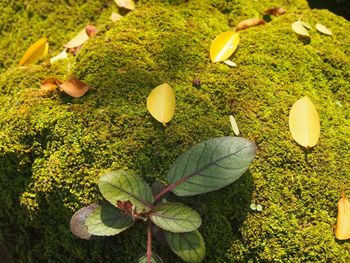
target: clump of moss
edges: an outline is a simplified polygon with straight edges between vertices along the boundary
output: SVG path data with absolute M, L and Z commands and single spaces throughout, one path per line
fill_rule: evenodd
M 1 222 L 0 235 L 13 258 L 27 262 L 100 262 L 118 258 L 118 262 L 132 262 L 137 255 L 145 252 L 145 234 L 142 227 L 129 230 L 119 236 L 87 242 L 74 238 L 68 228 L 69 220 L 74 211 L 87 204 L 101 200 L 96 185 L 99 174 L 108 169 L 132 169 L 148 181 L 163 180 L 170 164 L 184 151 L 199 142 L 212 137 L 231 134 L 228 114 L 235 116 L 243 136 L 258 142 L 259 152 L 252 168 L 236 183 L 219 191 L 181 201 L 196 207 L 203 219 L 202 232 L 207 244 L 206 262 L 293 261 L 346 261 L 350 259 L 349 242 L 336 242 L 332 231 L 336 215 L 336 205 L 341 187 L 349 183 L 349 124 L 350 37 L 345 33 L 350 31 L 350 23 L 326 11 L 312 11 L 305 9 L 299 14 L 292 12 L 272 20 L 268 25 L 242 30 L 240 46 L 232 59 L 238 64 L 237 68 L 210 62 L 208 52 L 211 41 L 218 33 L 229 30 L 232 22 L 229 16 L 210 1 L 178 1 L 155 5 L 146 1 L 116 24 L 110 22 L 100 27 L 101 31 L 84 46 L 70 69 L 33 66 L 12 69 L 0 75 L 0 152 Z M 308 95 L 315 104 L 320 114 L 322 131 L 319 144 L 310 151 L 303 150 L 292 140 L 288 128 L 288 115 L 291 105 L 303 95 Z M 166 81 L 175 89 L 177 104 L 175 116 L 167 128 L 152 119 L 145 106 L 146 97 L 153 88 Z M 75 75 L 95 88 L 85 96 L 75 100 L 61 93 L 43 94 L 38 91 L 38 81 L 47 74 Z M 334 32 L 331 38 L 311 30 L 312 40 L 304 45 L 292 31 L 290 25 L 301 16 L 311 24 L 323 23 Z M 168 249 L 157 246 L 153 249 L 162 256 L 166 262 L 180 262 Z M 263 205 L 263 211 L 259 213 L 248 209 L 251 202 Z M 196 78 L 201 80 L 201 87 L 193 87 L 191 81 Z M 227 13 L 235 11 L 232 5 Z M 246 11 L 254 12 L 256 6 Z

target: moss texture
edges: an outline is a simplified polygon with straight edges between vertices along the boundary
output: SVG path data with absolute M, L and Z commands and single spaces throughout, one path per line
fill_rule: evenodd
M 18 21 L 1 14 L 8 22 L 0 24 L 3 29 L 8 24 L 15 25 L 32 34 L 23 45 L 9 47 L 13 56 L 4 59 L 3 66 L 15 65 L 30 42 L 51 31 L 50 40 L 54 41 L 52 54 L 59 53 L 59 47 L 77 32 L 88 21 L 98 23 L 100 32 L 85 44 L 78 56 L 50 67 L 45 63 L 18 68 L 13 66 L 0 75 L 0 211 L 0 239 L 16 262 L 130 262 L 145 251 L 146 241 L 145 228 L 140 225 L 114 237 L 85 241 L 74 238 L 69 230 L 69 221 L 74 211 L 85 205 L 102 200 L 95 184 L 103 171 L 122 168 L 134 170 L 150 183 L 156 180 L 163 180 L 171 163 L 185 150 L 208 138 L 232 134 L 228 118 L 229 113 L 235 116 L 243 136 L 255 141 L 259 147 L 258 155 L 251 168 L 239 181 L 219 191 L 196 197 L 179 199 L 197 209 L 203 219 L 202 232 L 207 244 L 206 262 L 350 262 L 350 243 L 336 241 L 332 232 L 336 217 L 336 203 L 340 196 L 340 189 L 349 185 L 350 177 L 350 94 L 350 22 L 325 10 L 309 10 L 306 1 L 258 1 L 245 5 L 245 1 L 195 1 L 139 1 L 137 9 L 116 23 L 108 22 L 107 18 L 113 9 L 111 1 L 62 1 L 60 10 L 47 2 L 22 1 L 26 8 L 16 9 L 14 3 L 6 9 Z M 237 68 L 210 62 L 208 52 L 212 39 L 221 32 L 228 30 L 240 20 L 259 15 L 264 10 L 274 5 L 283 6 L 289 11 L 286 15 L 275 18 L 265 26 L 255 27 L 241 32 L 241 42 L 232 59 L 238 64 Z M 291 105 L 304 95 L 309 96 L 319 111 L 321 122 L 321 136 L 319 144 L 313 150 L 305 151 L 292 140 L 288 127 L 288 115 Z M 166 81 L 174 88 L 177 101 L 176 115 L 167 128 L 156 122 L 147 111 L 145 104 L 146 97 L 153 88 Z M 82 98 L 74 99 L 59 93 L 44 94 L 38 90 L 40 80 L 53 75 L 60 77 L 75 75 L 95 88 Z M 311 43 L 303 43 L 291 30 L 291 24 L 300 17 L 311 24 L 322 23 L 334 32 L 330 38 L 311 29 Z M 2 55 L 8 43 L 21 42 L 23 38 L 9 28 L 0 42 Z M 155 244 L 154 250 L 167 262 L 182 262 L 166 248 Z M 58 27 L 52 27 L 49 21 L 56 21 L 67 8 L 73 13 Z M 51 20 L 30 13 L 30 9 L 53 10 Z M 251 203 L 261 204 L 264 210 L 259 213 L 248 209 Z M 194 78 L 201 79 L 201 88 L 191 87 Z M 33 30 L 26 24 L 33 21 Z

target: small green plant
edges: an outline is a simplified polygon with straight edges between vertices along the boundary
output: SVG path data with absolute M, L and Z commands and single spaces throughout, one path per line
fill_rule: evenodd
M 98 183 L 99 188 L 103 196 L 110 204 L 102 205 L 92 204 L 77 211 L 72 217 L 70 226 L 73 234 L 80 238 L 89 239 L 93 236 L 110 236 L 118 234 L 131 226 L 138 220 L 147 222 L 147 253 L 136 260 L 140 263 L 162 262 L 160 258 L 152 252 L 152 233 L 164 239 L 174 253 L 187 262 L 201 262 L 205 255 L 205 243 L 198 229 L 201 224 L 201 216 L 191 208 L 181 203 L 175 202 L 169 202 L 164 198 L 170 191 L 178 196 L 191 196 L 217 190 L 234 182 L 246 171 L 255 157 L 256 149 L 256 144 L 244 138 L 234 137 L 220 137 L 205 141 L 196 145 L 179 157 L 170 168 L 167 175 L 168 186 L 155 182 L 151 187 L 140 177 L 129 171 L 122 170 L 110 172 L 101 176 Z

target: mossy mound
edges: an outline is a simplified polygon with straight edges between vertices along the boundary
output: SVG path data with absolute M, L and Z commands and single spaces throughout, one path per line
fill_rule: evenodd
M 205 139 L 232 134 L 228 118 L 230 113 L 236 117 L 242 136 L 255 141 L 260 149 L 251 169 L 237 182 L 219 191 L 192 198 L 180 198 L 201 213 L 203 223 L 200 229 L 207 243 L 206 262 L 247 262 L 252 261 L 309 262 L 345 262 L 350 260 L 350 242 L 336 242 L 333 233 L 340 190 L 350 181 L 350 110 L 350 58 L 350 23 L 326 11 L 307 10 L 305 1 L 296 2 L 287 15 L 276 18 L 266 25 L 241 31 L 241 44 L 232 59 L 238 64 L 237 68 L 210 62 L 208 52 L 212 39 L 238 21 L 231 19 L 236 6 L 226 5 L 226 1 L 198 1 L 169 1 L 168 5 L 143 0 L 137 9 L 116 23 L 108 22 L 100 26 L 100 32 L 86 44 L 75 59 L 59 62 L 56 66 L 38 65 L 10 69 L 0 75 L 0 183 L 1 190 L 0 242 L 4 243 L 15 261 L 32 262 L 131 262 L 146 249 L 146 234 L 142 224 L 117 236 L 90 241 L 78 240 L 69 232 L 69 221 L 74 211 L 85 205 L 101 200 L 96 185 L 97 179 L 105 170 L 120 169 L 132 169 L 149 182 L 163 180 L 170 165 L 182 152 Z M 292 140 L 288 127 L 288 115 L 291 105 L 304 95 L 309 96 L 319 111 L 321 122 L 321 136 L 319 144 L 313 149 L 305 151 Z M 176 114 L 167 128 L 156 122 L 147 111 L 145 104 L 147 95 L 156 86 L 167 81 L 174 89 L 177 101 Z M 49 75 L 67 76 L 72 73 L 95 88 L 82 98 L 72 99 L 61 93 L 45 94 L 39 91 L 39 81 Z M 334 32 L 330 38 L 311 29 L 311 43 L 303 43 L 291 30 L 291 24 L 301 16 L 311 24 L 323 23 Z M 167 249 L 155 243 L 154 250 L 167 262 L 182 262 Z M 249 14 L 271 7 L 267 1 L 259 1 L 258 5 L 245 10 Z M 250 210 L 250 203 L 262 204 L 264 210 L 260 213 Z M 192 86 L 192 79 L 201 79 L 201 86 L 197 88 Z M 237 1 L 237 6 L 243 10 L 242 3 Z M 298 12 L 294 12 L 299 6 L 305 8 Z

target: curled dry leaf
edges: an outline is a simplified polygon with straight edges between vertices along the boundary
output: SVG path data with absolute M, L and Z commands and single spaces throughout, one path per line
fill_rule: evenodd
M 339 200 L 338 205 L 338 212 L 337 223 L 335 231 L 335 235 L 337 239 L 342 240 L 350 239 L 350 204 L 349 200 L 345 197 L 345 193 L 343 190 L 342 194 L 342 198 Z
M 243 21 L 239 23 L 235 29 L 237 31 L 243 30 L 248 28 L 251 27 L 261 25 L 263 25 L 267 23 L 263 20 L 259 18 L 251 18 L 253 19 L 248 19 Z
M 237 65 L 236 63 L 230 60 L 225 60 L 224 63 L 229 66 L 234 67 L 238 66 Z
M 22 58 L 19 64 L 20 65 L 22 66 L 25 65 L 35 62 L 39 59 L 43 57 L 48 54 L 49 45 L 47 39 L 48 38 L 42 38 L 40 39 L 32 45 L 29 48 L 25 53 Z
M 89 38 L 95 35 L 98 31 L 98 30 L 95 26 L 91 25 L 87 25 L 85 29 L 87 34 Z
M 289 125 L 292 136 L 295 141 L 299 144 L 307 148 L 312 147 L 316 145 L 319 139 L 320 133 L 320 122 L 318 113 L 315 106 L 309 98 L 305 96 L 294 103 L 290 111 L 289 118 Z
M 54 57 L 50 59 L 50 64 L 52 64 L 59 60 L 62 60 L 68 58 L 68 55 L 65 48 L 63 51 Z
M 47 91 L 55 89 L 63 83 L 58 79 L 53 77 L 48 77 L 50 78 L 47 78 L 40 83 L 41 90 Z
M 118 7 L 130 10 L 134 10 L 135 8 L 135 2 L 132 0 L 115 0 L 115 4 L 116 3 Z
M 74 77 L 71 78 L 65 81 L 59 85 L 60 89 L 69 95 L 69 96 L 79 98 L 77 97 L 82 97 L 90 88 L 91 87 L 87 84 Z
M 163 123 L 164 127 L 173 117 L 175 112 L 175 96 L 173 91 L 170 85 L 165 83 L 158 86 L 152 90 L 147 99 L 147 108 L 152 116 L 158 121 Z
M 87 25 L 84 29 L 79 32 L 76 36 L 63 46 L 66 48 L 70 49 L 79 47 L 85 43 L 89 38 L 90 37 L 97 33 L 98 31 L 96 27 L 92 25 Z
M 214 62 L 219 62 L 227 60 L 233 53 L 237 48 L 240 40 L 239 35 L 240 34 L 232 31 L 227 31 L 229 32 L 224 32 L 218 35 L 214 40 L 211 45 L 210 52 L 211 61 Z
M 323 25 L 318 23 L 317 22 L 316 26 L 315 26 L 318 31 L 326 35 L 332 35 L 332 32 L 327 28 Z
M 279 16 L 282 15 L 286 13 L 286 10 L 284 8 L 280 7 L 276 7 L 268 9 L 263 13 L 273 15 L 275 16 Z
M 300 21 L 297 21 L 292 24 L 292 28 L 295 33 L 301 36 L 307 37 L 310 38 L 310 36 L 308 32 Z
M 238 136 L 240 132 L 235 119 L 233 116 L 234 115 L 230 115 L 229 117 L 231 125 L 235 135 Z
M 122 17 L 120 14 L 116 13 L 112 13 L 110 17 L 111 21 L 114 22 L 115 22 L 121 19 Z

